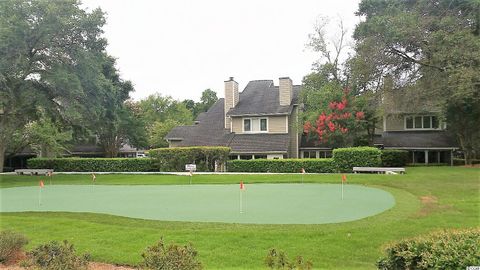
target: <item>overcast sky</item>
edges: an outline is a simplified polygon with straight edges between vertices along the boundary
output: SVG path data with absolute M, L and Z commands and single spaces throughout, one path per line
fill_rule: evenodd
M 312 64 L 320 57 L 305 47 L 309 35 L 313 30 L 314 24 L 319 16 L 328 16 L 333 19 L 341 17 L 351 34 L 359 18 L 354 15 L 360 0 L 321 1 L 317 0 L 280 1 L 268 0 L 219 1 L 209 0 L 196 1 L 110 0 L 83 0 L 83 6 L 89 10 L 99 7 L 107 14 L 107 24 L 104 28 L 109 45 L 107 49 L 110 54 L 117 58 L 118 67 L 123 78 L 133 82 L 136 90 L 131 97 L 138 100 L 156 92 L 182 100 L 189 99 L 199 100 L 202 91 L 209 88 L 217 92 L 219 97 L 223 97 L 223 82 L 232 75 L 239 84 L 241 91 L 250 80 L 273 79 L 278 86 L 278 77 L 290 76 L 295 84 L 301 84 L 302 79 L 311 69 Z M 329 35 L 334 35 L 336 28 L 332 25 Z

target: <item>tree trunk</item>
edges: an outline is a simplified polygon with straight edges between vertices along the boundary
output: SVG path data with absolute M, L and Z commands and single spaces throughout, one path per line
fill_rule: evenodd
M 0 143 L 0 173 L 3 172 L 4 167 L 5 155 L 5 148 L 6 148 L 5 144 L 3 140 L 1 140 Z

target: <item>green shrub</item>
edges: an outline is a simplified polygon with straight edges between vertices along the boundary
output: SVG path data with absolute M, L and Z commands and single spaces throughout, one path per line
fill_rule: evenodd
M 230 152 L 230 148 L 226 147 L 176 147 L 174 148 L 162 148 L 150 150 L 149 153 L 150 157 L 154 159 L 161 171 L 185 171 L 185 164 L 197 164 L 197 171 L 215 171 L 215 162 L 222 164 L 226 161 Z
M 28 239 L 24 235 L 11 231 L 0 231 L 0 264 L 11 260 L 15 258 L 15 257 L 22 249 L 28 242 Z
M 480 228 L 467 230 L 455 230 L 434 232 L 426 236 L 403 240 L 395 243 L 389 246 L 385 249 L 386 256 L 377 261 L 377 269 L 466 269 L 467 266 L 476 266 L 480 265 Z
M 312 269 L 313 265 L 310 261 L 305 261 L 302 256 L 297 256 L 295 261 L 291 262 L 283 251 L 278 251 L 278 253 L 276 249 L 271 249 L 268 253 L 265 259 L 265 264 L 268 268 L 273 269 L 278 269 L 301 270 L 308 270 Z
M 382 150 L 381 153 L 382 166 L 387 167 L 403 167 L 407 164 L 408 160 L 408 151 L 404 150 L 392 150 L 388 149 L 390 150 Z
M 85 254 L 86 255 L 80 256 L 76 255 L 74 246 L 67 241 L 65 239 L 62 244 L 55 241 L 50 242 L 46 244 L 41 245 L 37 247 L 30 252 L 28 254 L 30 260 L 29 262 L 30 266 L 46 270 L 61 270 L 65 269 L 74 270 L 87 269 L 89 259 L 89 255 Z
M 350 148 L 339 148 L 333 150 L 333 159 L 337 167 L 340 172 L 352 172 L 353 167 L 377 167 L 381 165 L 381 152 L 379 149 L 372 147 L 352 147 Z
M 158 171 L 153 160 L 149 158 L 32 158 L 27 161 L 28 168 L 35 169 L 54 169 L 55 171 L 70 172 L 74 171 L 77 172 L 139 172 Z
M 244 160 L 231 160 L 227 162 L 227 167 L 229 172 L 260 172 L 283 173 L 300 173 L 303 167 L 307 173 L 335 173 L 335 165 L 332 158 L 327 158 L 325 159 L 266 159 Z
M 198 253 L 191 244 L 183 246 L 172 244 L 166 247 L 162 238 L 158 243 L 152 246 L 147 248 L 145 252 L 141 255 L 143 259 L 142 267 L 149 269 L 175 270 L 179 269 L 186 270 L 193 270 L 202 269 L 202 265 L 197 258 Z

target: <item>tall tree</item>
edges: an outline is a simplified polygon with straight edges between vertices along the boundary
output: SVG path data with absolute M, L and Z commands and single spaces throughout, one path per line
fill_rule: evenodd
M 468 108 L 479 108 L 480 101 L 480 2 L 465 0 L 441 0 L 437 1 L 421 0 L 407 1 L 363 0 L 360 4 L 358 14 L 366 19 L 357 26 L 354 34 L 357 44 L 356 50 L 358 58 L 363 59 L 364 70 L 368 70 L 362 78 L 366 85 L 384 87 L 386 77 L 392 82 L 392 89 L 412 92 L 409 102 L 410 106 L 417 107 L 427 100 L 434 103 L 448 123 L 447 128 L 456 135 L 461 147 L 464 151 L 467 162 L 475 155 L 475 150 L 471 147 L 479 137 L 480 118 Z M 458 118 L 469 119 L 465 121 L 457 121 Z
M 140 147 L 146 146 L 146 136 L 144 127 L 140 119 L 136 119 L 134 113 L 134 108 L 130 106 L 132 103 L 128 103 L 129 95 L 134 89 L 130 81 L 123 81 L 120 77 L 115 67 L 115 61 L 112 57 L 105 56 L 105 61 L 103 65 L 103 72 L 104 82 L 102 86 L 107 89 L 102 104 L 102 114 L 97 118 L 92 120 L 93 125 L 89 128 L 98 136 L 100 145 L 103 147 L 106 157 L 116 157 L 121 146 L 127 144 Z
M 202 92 L 198 112 L 206 112 L 218 99 L 216 92 L 210 89 L 207 89 Z
M 99 94 L 96 89 L 84 87 L 89 83 L 98 83 L 97 76 L 99 72 L 86 63 L 93 62 L 105 50 L 106 42 L 101 36 L 103 26 L 105 22 L 104 15 L 99 8 L 88 13 L 79 7 L 80 2 L 76 0 L 52 1 L 30 1 L 5 0 L 0 2 L 0 162 L 0 171 L 3 170 L 4 159 L 7 146 L 11 144 L 14 134 L 28 123 L 38 118 L 37 107 L 44 108 L 47 114 L 61 118 L 65 121 L 72 123 L 77 122 L 81 116 L 96 107 L 92 106 Z
M 146 99 L 140 101 L 138 104 L 140 111 L 140 116 L 146 127 L 147 131 L 148 143 L 151 148 L 162 147 L 168 146 L 168 143 L 164 139 L 165 135 L 174 127 L 178 125 L 184 125 L 191 124 L 193 119 L 192 112 L 186 108 L 185 103 L 175 100 L 169 96 L 163 96 L 159 94 L 149 95 Z
M 342 21 L 338 20 L 338 35 L 333 38 L 328 38 L 326 30 L 330 22 L 328 18 L 320 18 L 314 28 L 314 32 L 309 37 L 308 47 L 320 54 L 320 58 L 313 66 L 313 72 L 304 77 L 301 99 L 305 106 L 302 116 L 305 124 L 304 129 L 308 139 L 313 140 L 318 144 L 333 147 L 342 147 L 363 144 L 368 144 L 368 140 L 363 140 L 365 136 L 368 127 L 375 125 L 375 107 L 369 106 L 367 102 L 370 97 L 367 93 L 358 90 L 355 84 L 350 82 L 350 64 L 348 54 L 348 31 L 344 27 Z M 374 135 L 366 137 L 372 141 Z

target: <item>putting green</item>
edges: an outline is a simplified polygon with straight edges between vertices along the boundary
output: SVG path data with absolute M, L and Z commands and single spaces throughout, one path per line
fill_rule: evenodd
M 341 185 L 335 184 L 248 184 L 243 194 L 244 213 L 240 213 L 240 191 L 238 185 L 131 185 L 127 186 L 107 185 L 90 186 L 86 185 L 61 185 L 45 186 L 40 193 L 40 187 L 21 187 L 0 189 L 1 195 L 0 212 L 48 211 L 89 212 L 109 214 L 136 218 L 171 221 L 242 223 L 271 224 L 311 224 L 334 223 L 351 221 L 378 214 L 394 206 L 395 202 L 394 197 L 389 193 L 380 189 L 356 185 L 344 185 L 344 200 L 341 199 Z M 39 202 L 39 194 L 41 198 L 41 206 Z

